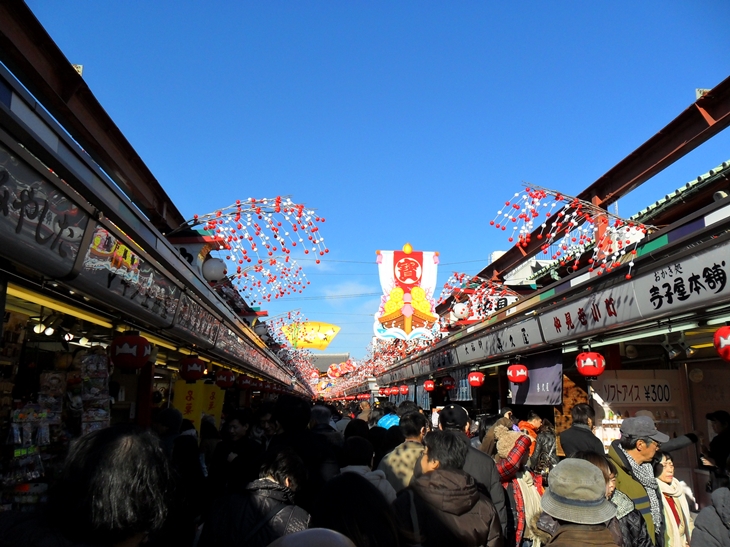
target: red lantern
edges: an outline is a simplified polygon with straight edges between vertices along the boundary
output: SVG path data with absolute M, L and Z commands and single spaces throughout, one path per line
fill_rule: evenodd
M 391 396 L 396 395 L 398 395 L 399 391 L 399 388 L 396 386 L 394 386 L 389 389 L 389 393 Z
M 717 330 L 714 336 L 714 345 L 720 357 L 725 361 L 730 361 L 730 326 L 723 326 Z
M 353 395 L 347 395 L 345 398 L 345 400 L 350 401 L 352 401 L 356 399 L 357 398 Z
M 236 386 L 241 389 L 247 389 L 251 387 L 251 383 L 252 379 L 248 376 L 245 374 L 239 374 L 236 380 Z
M 195 356 L 184 357 L 180 362 L 179 374 L 181 378 L 189 382 L 197 381 L 203 377 L 206 366 L 205 362 Z
M 456 385 L 454 378 L 450 376 L 445 376 L 447 377 L 442 378 L 441 383 L 443 387 L 447 390 L 451 390 L 455 389 Z
M 129 331 L 114 338 L 111 344 L 110 358 L 115 367 L 126 369 L 140 369 L 145 365 L 151 356 L 152 347 L 149 341 L 145 338 L 139 335 L 139 332 Z
M 234 384 L 235 380 L 235 376 L 232 371 L 225 369 L 220 369 L 216 375 L 215 380 L 216 385 L 221 388 L 224 389 L 230 388 Z
M 576 358 L 576 366 L 578 371 L 583 377 L 594 378 L 601 375 L 605 369 L 605 360 L 604 356 L 596 352 L 582 352 Z
M 513 383 L 518 384 L 524 383 L 528 378 L 528 368 L 523 364 L 513 364 L 508 367 L 507 372 L 508 379 Z
M 379 395 L 381 396 L 385 396 L 389 393 L 386 392 L 390 391 L 386 388 L 382 387 L 380 388 L 379 389 Z
M 423 385 L 424 389 L 426 392 L 430 392 L 434 391 L 435 387 L 435 382 L 432 380 L 426 380 Z
M 482 372 L 475 371 L 468 374 L 468 380 L 469 384 L 473 387 L 481 387 L 484 382 L 485 376 Z
M 399 387 L 399 391 L 400 395 L 408 395 L 409 391 L 409 386 L 407 385 L 402 385 Z

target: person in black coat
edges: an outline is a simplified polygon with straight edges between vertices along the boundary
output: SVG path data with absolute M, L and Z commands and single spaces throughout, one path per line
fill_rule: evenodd
M 695 520 L 695 527 L 692 533 L 691 542 L 692 547 L 725 547 L 730 546 L 730 491 L 725 486 L 714 491 L 711 497 L 712 505 L 702 509 Z
M 306 477 L 306 470 L 301 459 L 289 450 L 283 450 L 266 458 L 261 468 L 259 478 L 246 486 L 245 492 L 220 498 L 214 503 L 204 525 L 199 544 L 200 547 L 265 547 L 279 537 L 308 528 L 310 516 L 306 511 L 295 504 L 294 495 Z
M 559 436 L 561 446 L 565 455 L 569 456 L 574 453 L 584 451 L 589 451 L 601 454 L 605 454 L 605 449 L 602 442 L 593 434 L 592 430 L 595 419 L 595 412 L 591 406 L 585 403 L 580 403 L 571 408 L 572 423 L 571 427 L 564 431 Z

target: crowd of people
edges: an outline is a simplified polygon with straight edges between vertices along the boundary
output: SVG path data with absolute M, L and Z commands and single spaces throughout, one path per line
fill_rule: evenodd
M 151 432 L 123 424 L 85 435 L 73 444 L 60 477 L 43 511 L 34 513 L 0 513 L 0 546 L 81 547 L 157 545 L 186 547 L 329 546 L 385 547 L 412 546 L 564 547 L 568 546 L 671 547 L 730 546 L 730 496 L 726 469 L 730 446 L 730 414 L 720 411 L 708 415 L 717 434 L 709 448 L 703 449 L 703 463 L 712 470 L 712 504 L 696 515 L 696 503 L 688 487 L 674 476 L 673 451 L 699 441 L 693 434 L 673 439 L 658 431 L 650 414 L 623 419 L 620 439 L 613 442 L 607 453 L 592 431 L 595 416 L 590 405 L 578 404 L 572 410 L 573 425 L 557 437 L 551 423 L 532 412 L 517 421 L 508 407 L 492 421 L 481 420 L 477 437 L 467 411 L 455 403 L 442 408 L 434 425 L 415 403 L 333 406 L 284 395 L 255 409 L 228 410 L 220 431 L 211 420 L 203 420 L 199 432 L 173 408 L 157 413 Z M 558 462 L 556 442 L 562 445 L 567 457 Z

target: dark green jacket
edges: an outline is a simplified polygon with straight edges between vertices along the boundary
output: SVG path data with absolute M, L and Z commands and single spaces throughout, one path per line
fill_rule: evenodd
M 650 500 L 645 488 L 634 476 L 631 466 L 619 446 L 619 441 L 614 441 L 609 448 L 608 456 L 613 462 L 617 468 L 616 489 L 622 492 L 632 500 L 636 509 L 640 512 L 646 523 L 648 531 L 653 543 L 657 547 L 663 547 L 664 543 L 663 534 L 656 535 L 655 530 L 655 524 L 652 517 Z M 666 529 L 663 521 L 660 525 L 662 530 Z

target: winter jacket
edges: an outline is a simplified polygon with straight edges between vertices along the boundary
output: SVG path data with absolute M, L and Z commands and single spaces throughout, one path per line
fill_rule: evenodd
M 539 515 L 532 527 L 535 537 L 539 539 L 542 545 L 548 544 L 552 538 L 556 535 L 560 528 L 560 523 L 553 517 L 544 512 Z M 618 520 L 615 517 L 605 524 L 611 535 L 614 544 L 618 547 L 635 547 L 630 543 L 626 543 L 623 538 Z M 642 520 L 639 513 L 639 520 Z
M 593 525 L 563 524 L 552 538 L 546 545 L 554 547 L 616 547 L 611 534 L 605 525 Z
M 438 469 L 413 480 L 412 486 L 399 493 L 393 506 L 396 516 L 402 527 L 417 537 L 423 547 L 465 546 L 503 547 L 503 539 L 499 520 L 493 505 L 486 496 L 480 493 L 473 478 L 461 470 Z
M 384 472 L 380 470 L 371 470 L 369 466 L 354 465 L 341 468 L 341 473 L 351 472 L 362 476 L 372 483 L 384 496 L 389 505 L 396 499 L 396 492 L 388 481 Z
M 510 429 L 513 424 L 511 418 L 506 417 L 502 417 L 495 422 L 488 430 L 484 437 L 480 450 L 492 458 L 496 455 L 496 439 L 494 433 L 495 428 L 499 425 L 501 425 Z
M 497 512 L 503 531 L 506 531 L 507 519 L 507 507 L 504 489 L 501 484 L 500 477 L 496 464 L 493 459 L 477 449 L 469 447 L 463 470 L 474 478 L 480 491 L 490 499 Z
M 60 531 L 52 527 L 42 515 L 16 511 L 0 512 L 0 546 L 5 547 L 101 547 L 90 544 L 75 542 L 65 538 Z
M 662 522 L 658 524 L 662 532 L 655 535 L 655 524 L 652 517 L 650 499 L 644 486 L 635 478 L 631 467 L 619 445 L 619 441 L 615 441 L 610 445 L 608 456 L 613 462 L 617 468 L 616 485 L 616 490 L 622 492 L 633 501 L 635 509 L 640 512 L 646 524 L 647 530 L 654 546 L 659 547 L 663 547 L 664 534 L 665 524 L 662 516 Z M 661 497 L 661 493 L 657 489 L 657 495 Z M 661 499 L 659 501 L 661 505 Z
M 620 533 L 625 547 L 654 547 L 650 537 L 644 520 L 640 512 L 635 509 L 633 501 L 623 492 L 616 490 L 610 500 L 617 508 L 616 520 L 609 523 L 609 528 L 617 529 Z
M 703 508 L 695 520 L 695 525 L 691 539 L 691 547 L 730 547 L 730 489 L 723 487 L 714 491 L 711 496 L 712 506 Z
M 565 455 L 568 456 L 580 451 L 589 451 L 601 454 L 605 454 L 605 449 L 601 440 L 596 437 L 591 430 L 588 425 L 582 424 L 574 424 L 560 434 L 560 443 Z
M 295 505 L 290 490 L 269 479 L 259 479 L 247 485 L 245 493 L 221 498 L 215 502 L 204 525 L 198 547 L 265 547 L 278 538 L 291 533 L 307 529 L 310 517 L 306 511 Z M 261 521 L 265 523 L 254 532 Z
M 397 494 L 409 485 L 413 476 L 416 465 L 422 456 L 424 449 L 423 443 L 407 440 L 389 453 L 385 455 L 378 466 L 378 470 L 383 471 L 387 479 Z
M 388 414 L 384 416 L 378 421 L 377 425 L 385 429 L 388 429 L 394 426 L 398 426 L 399 424 L 400 418 L 397 414 L 393 413 L 394 414 Z
M 546 430 L 539 433 L 535 445 L 535 449 L 530 458 L 528 465 L 534 472 L 539 473 L 549 472 L 558 462 L 556 451 L 556 436 L 554 432 Z

